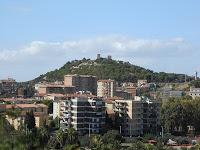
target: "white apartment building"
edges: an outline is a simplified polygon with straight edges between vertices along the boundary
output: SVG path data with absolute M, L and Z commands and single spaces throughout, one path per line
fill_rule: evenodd
M 60 119 L 60 127 L 64 130 L 68 129 L 68 128 L 72 127 L 76 129 L 79 135 L 89 134 L 96 133 L 101 133 L 103 130 L 105 123 L 105 102 L 101 99 L 97 97 L 92 95 L 80 94 L 72 94 L 74 95 L 69 95 L 60 99 L 61 100 L 55 100 L 53 106 L 53 114 L 54 118 L 58 116 Z
M 98 80 L 97 83 L 97 95 L 98 97 L 102 97 L 106 98 L 113 97 L 115 96 L 116 88 L 116 84 L 114 80 L 110 80 L 110 79 L 108 80 Z

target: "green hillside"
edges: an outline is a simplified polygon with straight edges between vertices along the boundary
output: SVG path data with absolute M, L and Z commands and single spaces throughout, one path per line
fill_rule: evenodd
M 98 77 L 98 79 L 115 79 L 116 81 L 123 82 L 128 81 L 132 82 L 136 82 L 139 79 L 146 79 L 150 82 L 184 82 L 185 78 L 185 74 L 166 73 L 162 72 L 158 73 L 151 70 L 147 69 L 134 65 L 130 64 L 129 62 L 125 62 L 121 61 L 111 60 L 104 58 L 94 60 L 86 59 L 85 58 L 81 60 L 76 60 L 69 62 L 68 62 L 62 67 L 53 71 L 47 72 L 46 74 L 42 75 L 35 79 L 33 81 L 38 82 L 44 79 L 44 78 L 49 81 L 55 81 L 57 80 L 62 81 L 65 74 L 71 74 L 90 75 L 94 75 Z

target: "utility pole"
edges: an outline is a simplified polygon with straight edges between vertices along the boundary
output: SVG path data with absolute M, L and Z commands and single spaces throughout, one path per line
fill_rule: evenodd
M 130 126 L 130 139 L 132 136 L 131 127 L 131 123 Z
M 90 122 L 89 124 L 89 138 L 90 136 Z
M 120 136 L 121 134 L 121 125 L 120 127 Z
M 161 136 L 163 139 L 163 135 L 164 129 L 163 131 L 163 126 L 161 126 Z

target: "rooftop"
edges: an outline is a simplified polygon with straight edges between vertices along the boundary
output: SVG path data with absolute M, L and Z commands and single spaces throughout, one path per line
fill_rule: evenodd
M 38 108 L 42 107 L 43 108 L 47 108 L 47 106 L 43 104 L 8 104 L 7 106 L 6 104 L 6 109 L 17 108 Z
M 9 102 L 22 101 L 31 101 L 35 99 L 27 98 L 0 98 L 0 101 Z
M 75 77 L 73 76 L 86 77 L 95 77 L 96 79 L 96 76 L 88 75 L 84 75 L 72 74 L 67 74 L 69 75 L 65 75 L 65 77 L 73 77 L 71 76 Z
M 66 86 L 62 84 L 41 84 L 40 87 L 46 87 L 44 88 L 48 87 L 52 87 L 65 88 L 71 88 L 76 86 Z
M 109 79 L 107 80 L 99 80 L 96 82 L 114 82 L 114 80 Z

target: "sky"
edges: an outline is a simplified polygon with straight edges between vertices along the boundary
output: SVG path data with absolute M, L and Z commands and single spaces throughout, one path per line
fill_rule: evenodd
M 190 0 L 188 1 L 178 0 L 101 0 L 30 0 L 0 0 L 0 79 L 11 77 L 19 81 L 25 81 L 33 79 L 40 75 L 58 68 L 65 64 L 68 61 L 76 59 L 88 58 L 95 59 L 98 52 L 104 57 L 108 55 L 112 55 L 113 59 L 126 61 L 159 72 L 163 71 L 167 72 L 182 73 L 192 75 L 196 71 L 200 71 L 199 57 L 200 55 L 200 8 L 200 0 Z

